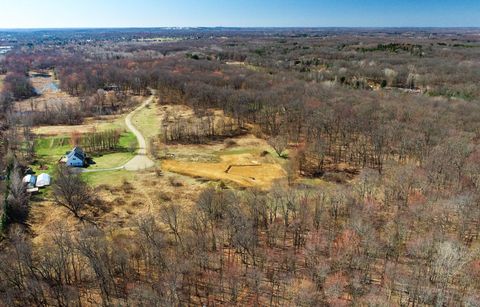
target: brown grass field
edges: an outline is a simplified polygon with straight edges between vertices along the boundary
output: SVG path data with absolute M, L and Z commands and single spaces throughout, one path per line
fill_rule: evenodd
M 161 164 L 162 170 L 204 180 L 228 183 L 241 187 L 256 187 L 268 189 L 275 180 L 285 178 L 286 174 L 281 164 L 285 161 L 274 157 L 272 149 L 267 142 L 252 135 L 245 135 L 231 139 L 235 145 L 229 147 L 222 142 L 214 142 L 206 144 L 179 144 L 166 146 L 168 153 L 173 154 L 174 159 L 164 160 Z M 157 118 L 165 118 L 169 120 L 173 117 L 189 119 L 195 117 L 193 110 L 185 105 L 164 105 L 143 110 L 155 114 Z M 161 122 L 151 120 L 148 115 L 142 114 L 142 122 L 150 124 L 154 131 L 161 131 Z M 223 116 L 223 112 L 219 110 L 212 110 L 218 119 Z M 147 136 L 149 129 L 141 129 Z M 261 152 L 271 152 L 262 157 Z M 161 150 L 165 148 L 163 144 Z
M 36 135 L 52 136 L 69 135 L 74 132 L 83 133 L 87 133 L 95 131 L 103 131 L 111 129 L 125 129 L 125 115 L 110 115 L 93 118 L 86 118 L 84 124 L 80 125 L 71 125 L 49 126 L 44 126 L 36 127 L 32 129 L 33 133 L 38 134 Z
M 162 169 L 166 171 L 172 172 L 192 177 L 215 181 L 222 181 L 226 183 L 232 183 L 241 187 L 250 187 L 254 186 L 266 189 L 270 187 L 275 180 L 285 178 L 286 174 L 282 166 L 283 160 L 275 157 L 270 146 L 263 140 L 251 135 L 246 135 L 232 139 L 237 144 L 232 147 L 227 147 L 222 143 L 216 143 L 208 145 L 174 145 L 168 147 L 169 152 L 173 154 L 175 158 L 171 160 L 166 160 L 162 162 Z M 262 152 L 269 152 L 269 154 L 262 156 Z
M 262 188 L 269 188 L 274 181 L 285 177 L 285 172 L 279 164 L 245 161 L 246 155 L 242 154 L 238 155 L 221 156 L 222 162 L 215 163 L 193 162 L 187 162 L 171 160 L 164 161 L 162 165 L 163 169 L 169 171 L 193 177 L 199 177 L 205 179 L 217 181 L 224 181 L 236 184 L 242 187 L 251 187 L 256 186 Z M 248 155 L 249 159 L 254 156 Z M 228 167 L 232 168 L 227 172 Z
M 54 80 L 53 73 L 49 71 L 50 77 L 40 77 L 31 75 L 30 79 L 35 89 L 43 92 L 39 96 L 29 99 L 15 103 L 15 107 L 17 111 L 44 111 L 46 107 L 51 108 L 61 105 L 70 104 L 78 104 L 79 102 L 78 97 L 74 97 L 60 90 L 55 90 L 48 85 L 58 82 Z
M 115 233 L 127 232 L 135 226 L 138 219 L 147 214 L 157 217 L 160 213 L 163 206 L 169 203 L 181 205 L 185 210 L 190 210 L 199 194 L 209 183 L 202 182 L 176 174 L 167 174 L 160 176 L 153 170 L 139 172 L 117 171 L 88 174 L 88 182 L 92 183 L 96 196 L 102 199 L 103 205 L 85 213 L 94 220 L 97 225 L 111 229 L 115 229 Z M 73 232 L 82 222 L 77 219 L 65 208 L 55 204 L 51 195 L 51 191 L 47 191 L 43 201 L 33 201 L 30 216 L 31 224 L 31 229 L 35 237 L 33 242 L 38 243 L 51 239 L 52 230 L 60 223 L 67 225 Z M 175 177 L 177 185 L 173 186 L 170 182 L 170 177 Z

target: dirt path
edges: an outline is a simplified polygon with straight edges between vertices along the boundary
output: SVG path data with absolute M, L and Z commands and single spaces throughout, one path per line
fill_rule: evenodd
M 153 101 L 154 97 L 153 95 L 149 98 L 140 106 L 127 115 L 125 122 L 128 129 L 136 136 L 138 144 L 138 148 L 136 156 L 129 161 L 125 164 L 121 166 L 113 168 L 91 170 L 85 169 L 82 171 L 86 173 L 91 172 L 97 172 L 112 171 L 124 169 L 130 171 L 137 171 L 147 169 L 152 167 L 156 164 L 147 156 L 147 143 L 145 138 L 137 128 L 132 124 L 132 119 L 136 113 L 144 108 Z

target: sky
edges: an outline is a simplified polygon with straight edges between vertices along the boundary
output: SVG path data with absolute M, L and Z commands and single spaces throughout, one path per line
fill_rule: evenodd
M 480 27 L 480 0 L 269 0 L 0 0 L 0 28 L 86 28 L 109 27 L 196 27 L 200 26 L 211 27 L 219 26 L 232 27 L 430 27 Z

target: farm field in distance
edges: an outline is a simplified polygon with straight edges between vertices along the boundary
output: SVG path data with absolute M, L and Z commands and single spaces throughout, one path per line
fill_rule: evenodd
M 431 306 L 480 306 L 480 73 L 480 30 L 475 28 L 165 28 L 0 30 L 0 44 L 13 47 L 0 56 L 0 293 L 0 306 Z

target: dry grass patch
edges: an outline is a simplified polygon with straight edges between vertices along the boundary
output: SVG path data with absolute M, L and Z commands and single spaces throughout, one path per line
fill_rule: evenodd
M 58 136 L 60 135 L 67 136 L 74 132 L 77 132 L 82 134 L 86 133 L 90 133 L 96 131 L 101 131 L 121 129 L 126 129 L 125 120 L 125 115 L 111 115 L 107 116 L 101 116 L 93 118 L 86 118 L 83 125 L 63 125 L 45 126 L 37 127 L 33 129 L 33 133 L 38 135 L 53 136 Z
M 15 109 L 22 112 L 29 111 L 45 111 L 47 108 L 52 109 L 61 105 L 75 105 L 79 104 L 79 98 L 71 96 L 59 89 L 58 81 L 54 80 L 52 75 L 49 77 L 39 77 L 31 76 L 30 79 L 33 86 L 40 95 L 27 100 L 20 101 L 15 103 Z
M 221 156 L 221 162 L 215 163 L 189 162 L 170 160 L 164 161 L 162 165 L 165 170 L 193 177 L 205 178 L 210 180 L 231 182 L 242 187 L 251 187 L 255 186 L 263 188 L 269 188 L 275 180 L 283 178 L 287 175 L 284 170 L 279 164 L 273 163 L 265 163 L 258 161 L 259 159 L 250 154 L 234 154 L 230 155 Z
M 262 155 L 263 152 L 271 153 L 273 151 L 269 145 L 263 140 L 251 135 L 247 135 L 236 138 L 232 138 L 228 143 L 215 143 L 207 145 L 173 145 L 168 147 L 169 152 L 175 155 L 175 160 L 166 160 L 162 162 L 162 169 L 168 171 L 196 178 L 201 178 L 207 180 L 229 182 L 241 187 L 258 187 L 267 189 L 270 188 L 273 182 L 286 177 L 286 173 L 282 166 L 285 160 L 276 158 L 273 154 Z
M 0 75 L 0 92 L 1 92 L 3 88 L 3 84 L 5 77 L 5 75 Z

